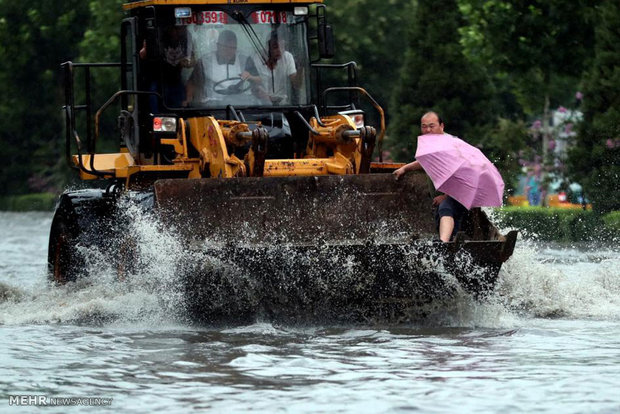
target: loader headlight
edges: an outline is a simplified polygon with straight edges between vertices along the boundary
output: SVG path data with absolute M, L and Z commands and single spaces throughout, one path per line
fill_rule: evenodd
M 351 110 L 343 111 L 339 112 L 339 114 L 346 115 L 350 117 L 358 129 L 364 127 L 365 125 L 364 113 L 363 110 L 356 109 L 358 110 Z
M 175 18 L 180 19 L 184 19 L 193 17 L 192 16 L 192 12 L 190 7 L 178 7 L 174 9 L 175 14 Z
M 153 131 L 156 132 L 172 133 L 176 133 L 177 127 L 177 119 L 174 117 L 153 117 Z
M 364 115 L 362 114 L 357 114 L 352 116 L 354 122 L 357 128 L 361 128 L 365 126 Z

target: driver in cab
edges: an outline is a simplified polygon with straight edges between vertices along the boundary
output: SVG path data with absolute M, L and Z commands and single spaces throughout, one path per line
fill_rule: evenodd
M 251 88 L 249 84 L 259 84 L 261 81 L 260 77 L 251 75 L 246 68 L 249 59 L 237 53 L 237 38 L 234 32 L 230 30 L 223 30 L 218 37 L 215 51 L 207 54 L 197 64 L 186 85 L 186 100 L 183 106 L 187 106 L 193 102 L 206 102 L 214 100 L 225 100 L 229 103 L 243 104 L 248 103 L 251 95 L 245 92 Z

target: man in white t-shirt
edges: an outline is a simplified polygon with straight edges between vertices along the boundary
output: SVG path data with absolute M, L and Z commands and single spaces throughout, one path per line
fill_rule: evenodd
M 254 90 L 255 95 L 259 97 L 263 103 L 278 105 L 287 104 L 291 104 L 291 96 L 292 88 L 298 88 L 300 83 L 301 77 L 297 70 L 293 56 L 290 52 L 284 50 L 284 42 L 278 39 L 277 35 L 271 35 L 268 41 L 268 56 L 265 58 L 256 54 L 252 59 L 258 75 L 261 80 L 260 84 Z
M 237 39 L 235 33 L 229 30 L 223 30 L 218 37 L 216 51 L 210 53 L 203 57 L 190 77 L 186 87 L 187 102 L 198 101 L 204 102 L 221 100 L 231 104 L 248 104 L 251 97 L 249 92 L 250 86 L 245 82 L 260 84 L 260 77 L 251 75 L 246 68 L 249 59 L 237 53 Z

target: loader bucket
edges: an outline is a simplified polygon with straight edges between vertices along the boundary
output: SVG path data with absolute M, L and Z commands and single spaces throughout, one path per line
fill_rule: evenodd
M 195 254 L 192 261 L 185 264 L 178 280 L 184 284 L 188 309 L 193 318 L 211 323 L 221 321 L 250 321 L 260 316 L 273 320 L 301 322 L 314 320 L 343 322 L 412 320 L 424 315 L 430 305 L 450 297 L 461 287 L 478 297 L 493 289 L 501 264 L 509 254 L 504 241 L 497 239 L 458 241 L 444 244 L 437 240 L 432 207 L 432 185 L 424 174 L 409 174 L 396 181 L 390 173 L 341 176 L 180 180 L 160 180 L 155 183 L 155 196 L 161 220 L 173 231 L 177 231 Z
M 160 180 L 155 183 L 156 202 L 165 223 L 173 226 L 185 238 L 198 243 L 203 242 L 245 245 L 289 244 L 311 246 L 321 244 L 356 244 L 370 242 L 405 242 L 435 233 L 435 226 L 432 211 L 431 185 L 424 174 L 410 174 L 397 181 L 392 174 L 368 174 L 364 175 L 280 177 L 184 180 Z

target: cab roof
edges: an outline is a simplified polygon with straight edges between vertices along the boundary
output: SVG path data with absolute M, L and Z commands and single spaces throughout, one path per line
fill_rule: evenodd
M 324 0 L 136 0 L 123 4 L 123 9 L 127 10 L 149 6 L 176 6 L 199 5 L 222 4 L 238 5 L 241 4 L 263 4 L 267 5 L 276 4 L 290 4 L 301 3 L 305 4 L 318 3 L 323 3 Z

